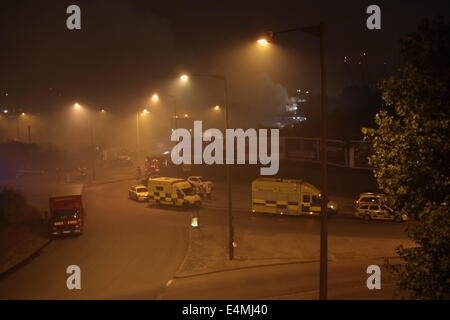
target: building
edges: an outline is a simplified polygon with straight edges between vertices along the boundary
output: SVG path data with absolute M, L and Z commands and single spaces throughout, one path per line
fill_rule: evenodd
M 280 114 L 277 118 L 275 125 L 280 128 L 289 127 L 293 127 L 299 123 L 307 120 L 307 117 L 303 116 L 302 111 L 307 107 L 309 103 L 309 99 L 310 91 L 306 90 L 302 90 L 298 89 L 297 92 L 297 96 L 290 101 L 290 102 L 283 106 Z

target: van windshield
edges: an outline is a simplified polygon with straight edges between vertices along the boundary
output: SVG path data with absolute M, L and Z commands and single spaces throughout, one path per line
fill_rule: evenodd
M 191 187 L 187 188 L 182 189 L 182 192 L 186 195 L 195 195 L 195 192 L 193 188 Z
M 318 196 L 312 196 L 312 203 L 315 204 L 320 204 L 321 202 L 320 197 Z

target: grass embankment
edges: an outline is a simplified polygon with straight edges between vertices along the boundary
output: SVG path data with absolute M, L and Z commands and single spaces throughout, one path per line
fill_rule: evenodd
M 46 221 L 43 220 L 37 209 L 28 203 L 20 192 L 12 188 L 5 187 L 0 190 L 0 274 L 1 274 L 12 268 L 26 259 L 38 250 L 49 241 Z

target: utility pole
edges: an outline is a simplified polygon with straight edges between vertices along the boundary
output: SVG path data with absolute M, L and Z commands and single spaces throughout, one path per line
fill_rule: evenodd
M 229 260 L 234 260 L 234 248 L 236 244 L 234 240 L 234 231 L 233 218 L 232 205 L 231 182 L 231 165 L 226 162 L 226 173 L 228 194 L 228 230 L 229 236 L 228 240 L 229 256 Z M 229 109 L 228 88 L 227 79 L 225 75 L 210 74 L 192 74 L 189 76 L 199 77 L 203 77 L 217 79 L 223 81 L 224 88 L 225 110 L 225 123 L 226 129 L 229 129 Z M 226 156 L 224 160 L 226 161 Z
M 279 34 L 300 31 L 307 33 L 319 38 L 320 42 L 320 57 L 321 79 L 321 122 L 320 145 L 321 191 L 320 239 L 320 273 L 319 296 L 321 300 L 327 300 L 327 285 L 328 279 L 327 275 L 328 267 L 328 219 L 327 215 L 328 205 L 328 194 L 327 149 L 327 75 L 325 56 L 324 24 L 320 23 L 319 25 L 289 29 L 276 32 L 271 32 L 267 33 L 268 39 L 263 39 L 258 42 L 263 44 L 273 40 L 274 36 Z
M 228 194 L 228 207 L 229 243 L 229 260 L 234 260 L 234 248 L 235 244 L 234 239 L 234 226 L 232 209 L 232 205 L 231 172 L 230 164 L 226 163 L 226 170 Z M 224 85 L 225 100 L 226 126 L 226 130 L 229 129 L 229 112 L 228 89 L 227 80 L 225 76 L 223 77 Z M 224 135 L 226 137 L 226 131 Z
M 136 115 L 136 126 L 137 148 L 137 155 L 139 158 L 140 150 L 140 138 L 139 117 L 139 112 L 137 112 Z
M 94 126 L 92 122 L 91 125 L 91 141 L 92 155 L 91 153 L 92 159 L 92 177 L 94 181 L 96 178 L 96 150 L 94 142 Z
M 328 191 L 327 152 L 327 91 L 326 68 L 325 56 L 324 37 L 324 27 L 322 23 L 320 25 L 320 53 L 321 75 L 321 190 L 321 214 L 320 259 L 320 300 L 327 300 L 328 266 L 328 219 L 327 214 L 328 206 Z

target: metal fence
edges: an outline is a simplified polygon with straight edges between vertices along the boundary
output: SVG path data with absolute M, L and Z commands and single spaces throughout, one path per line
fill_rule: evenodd
M 370 145 L 368 142 L 360 141 L 350 141 L 348 142 L 340 140 L 327 140 L 328 163 L 331 165 L 357 169 L 372 169 L 368 162 L 368 158 L 371 151 Z M 320 138 L 285 137 L 280 137 L 280 160 L 296 161 L 318 163 L 320 162 L 319 152 Z

